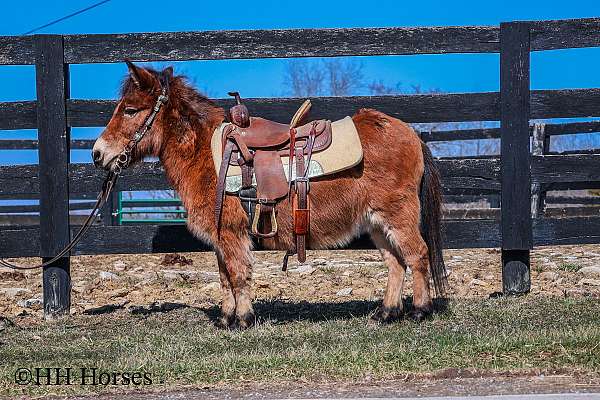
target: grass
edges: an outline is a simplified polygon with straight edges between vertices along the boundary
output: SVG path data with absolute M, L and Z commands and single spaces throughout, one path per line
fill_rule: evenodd
M 546 370 L 575 370 L 593 374 L 600 373 L 600 301 L 596 299 L 539 298 L 527 297 L 452 301 L 445 310 L 422 324 L 404 321 L 385 326 L 367 325 L 367 315 L 376 303 L 363 301 L 351 301 L 344 303 L 293 303 L 271 302 L 258 303 L 256 309 L 262 319 L 256 328 L 243 332 L 217 330 L 211 322 L 217 315 L 217 309 L 200 310 L 190 308 L 141 316 L 121 312 L 98 316 L 74 317 L 66 320 L 24 328 L 10 327 L 0 333 L 0 393 L 6 395 L 80 394 L 113 390 L 129 390 L 131 386 L 18 386 L 13 382 L 17 368 L 48 367 L 95 368 L 112 372 L 139 371 L 151 374 L 153 384 L 144 390 L 188 386 L 238 385 L 250 382 L 348 380 L 402 377 L 409 373 L 424 373 L 450 368 L 468 368 L 491 372 L 538 368 Z
M 539 265 L 536 265 L 534 270 L 539 274 L 543 272 L 543 265 L 541 264 L 537 264 Z
M 557 268 L 560 270 L 570 272 L 577 272 L 583 267 L 579 265 L 572 263 L 564 263 L 566 264 L 562 264 Z

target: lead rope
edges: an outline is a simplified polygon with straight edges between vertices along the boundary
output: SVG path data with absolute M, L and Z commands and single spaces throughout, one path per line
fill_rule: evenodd
M 133 137 L 117 157 L 113 168 L 107 175 L 102 185 L 102 189 L 90 214 L 68 245 L 50 260 L 34 266 L 22 266 L 11 263 L 3 259 L 0 259 L 0 265 L 11 269 L 20 270 L 30 270 L 43 268 L 57 261 L 72 250 L 92 224 L 97 212 L 107 201 L 116 183 L 118 178 L 124 169 L 128 167 L 131 161 L 131 156 L 134 149 L 150 129 L 162 105 L 166 104 L 168 100 L 167 92 L 168 90 L 168 78 L 165 85 L 164 85 L 152 111 L 146 119 L 143 124 L 135 133 Z
M 43 268 L 55 262 L 73 249 L 76 244 L 80 241 L 82 237 L 87 231 L 92 224 L 98 210 L 105 204 L 113 189 L 119 175 L 111 171 L 108 174 L 103 183 L 101 191 L 98 196 L 95 204 L 90 214 L 86 219 L 81 227 L 67 246 L 60 252 L 50 260 L 34 266 L 23 266 L 14 264 L 0 258 L 0 265 L 11 269 L 20 270 L 29 270 Z

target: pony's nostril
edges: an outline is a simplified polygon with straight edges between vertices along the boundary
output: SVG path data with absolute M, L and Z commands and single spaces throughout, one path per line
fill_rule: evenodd
M 98 150 L 93 150 L 92 153 L 92 158 L 95 165 L 97 165 L 101 158 L 101 152 Z

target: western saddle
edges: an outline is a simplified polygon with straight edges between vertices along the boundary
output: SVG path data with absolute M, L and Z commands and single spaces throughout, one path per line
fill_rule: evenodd
M 238 92 L 230 92 L 237 104 L 230 109 L 229 114 L 230 123 L 223 129 L 221 141 L 222 145 L 222 158 L 218 174 L 217 193 L 215 205 L 215 219 L 218 233 L 220 233 L 222 208 L 224 200 L 227 172 L 230 165 L 239 165 L 242 171 L 242 186 L 237 194 L 249 218 L 251 234 L 260 240 L 277 236 L 278 228 L 275 208 L 278 203 L 286 198 L 291 199 L 295 242 L 295 248 L 287 251 L 283 263 L 283 269 L 287 269 L 287 262 L 290 255 L 297 254 L 299 262 L 306 261 L 306 243 L 310 227 L 310 209 L 308 172 L 312 154 L 326 149 L 330 146 L 332 138 L 331 122 L 327 120 L 317 120 L 298 126 L 311 107 L 310 101 L 306 100 L 294 115 L 289 125 L 257 117 L 250 117 L 247 107 L 242 103 Z M 288 171 L 289 183 L 282 162 L 281 157 L 289 157 Z

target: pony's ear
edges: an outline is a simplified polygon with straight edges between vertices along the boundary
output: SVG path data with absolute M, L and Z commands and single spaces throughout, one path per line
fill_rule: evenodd
M 163 75 L 169 79 L 173 77 L 173 67 L 171 66 L 168 67 L 163 70 Z
M 133 64 L 130 60 L 126 59 L 125 62 L 128 67 L 130 76 L 135 85 L 140 89 L 146 89 L 154 87 L 155 79 L 152 74 L 142 67 L 139 67 Z

